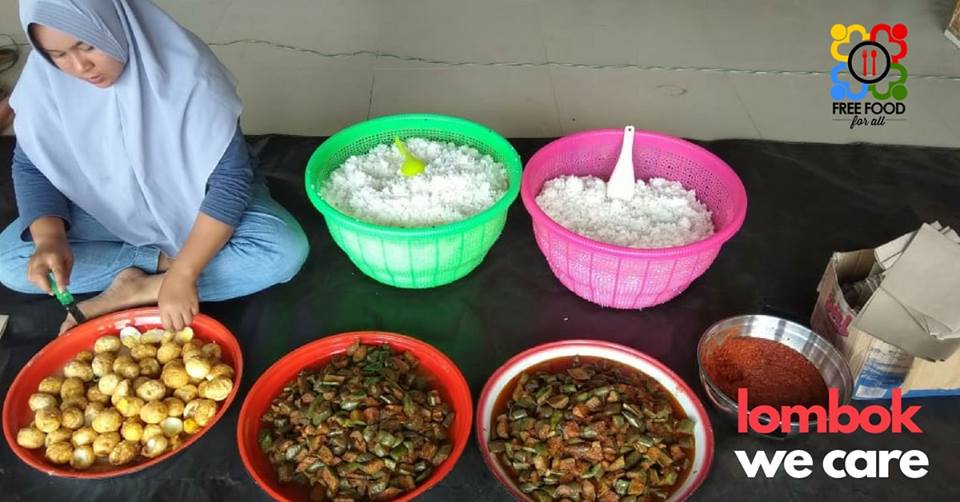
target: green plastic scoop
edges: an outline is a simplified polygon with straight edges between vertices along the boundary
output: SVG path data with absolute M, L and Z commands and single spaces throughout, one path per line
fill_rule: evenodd
M 395 137 L 394 145 L 395 145 L 404 157 L 404 160 L 401 169 L 402 174 L 407 177 L 411 177 L 416 176 L 424 172 L 426 165 L 423 161 L 417 158 L 411 154 L 404 143 L 397 137 Z

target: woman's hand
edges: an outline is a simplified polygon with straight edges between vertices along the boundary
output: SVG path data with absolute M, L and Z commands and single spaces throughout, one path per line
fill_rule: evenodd
M 189 325 L 195 315 L 199 314 L 199 300 L 196 284 L 199 277 L 206 266 L 228 241 L 233 232 L 233 228 L 201 212 L 198 216 L 187 240 L 180 252 L 174 259 L 162 282 L 158 296 L 158 303 L 164 328 L 179 330 Z
M 65 235 L 34 239 L 35 245 L 35 251 L 28 263 L 27 272 L 28 280 L 48 294 L 52 294 L 49 281 L 49 274 L 52 272 L 60 290 L 67 288 L 73 263 L 73 255 Z
M 180 330 L 191 324 L 193 317 L 199 313 L 199 300 L 196 286 L 197 276 L 178 270 L 175 263 L 166 273 L 160 287 L 158 298 L 158 304 L 164 328 L 168 330 Z

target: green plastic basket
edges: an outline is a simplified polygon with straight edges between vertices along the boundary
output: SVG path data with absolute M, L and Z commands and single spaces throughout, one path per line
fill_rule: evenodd
M 463 277 L 479 265 L 501 233 L 506 220 L 508 209 L 518 196 L 522 166 L 519 155 L 507 140 L 489 128 L 461 118 L 428 114 L 406 114 L 377 118 L 354 125 L 340 131 L 321 144 L 310 158 L 306 170 L 305 181 L 308 197 L 323 216 L 334 240 L 363 273 L 382 283 L 403 288 L 428 288 L 447 284 Z M 433 227 L 417 228 L 388 227 L 367 223 L 339 211 L 322 199 L 321 190 L 330 173 L 352 155 L 365 154 L 379 144 L 391 143 L 396 136 L 405 139 L 417 137 L 471 146 L 483 154 L 488 154 L 506 168 L 510 182 L 508 190 L 493 206 L 465 220 Z

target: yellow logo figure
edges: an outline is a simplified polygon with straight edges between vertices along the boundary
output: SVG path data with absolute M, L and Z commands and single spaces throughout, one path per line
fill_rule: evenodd
M 830 33 L 833 40 L 830 50 L 833 57 L 836 61 L 846 62 L 848 59 L 848 55 L 840 54 L 839 50 L 840 46 L 851 42 L 851 38 L 854 33 L 859 33 L 863 41 L 870 41 L 870 35 L 864 26 L 859 24 L 854 24 L 846 26 L 842 24 L 835 24 L 830 28 Z

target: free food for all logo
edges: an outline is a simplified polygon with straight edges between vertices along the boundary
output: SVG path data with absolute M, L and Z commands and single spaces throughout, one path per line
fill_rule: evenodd
M 908 53 L 907 37 L 908 30 L 905 24 L 898 23 L 893 26 L 881 22 L 868 30 L 861 24 L 834 24 L 830 30 L 831 39 L 830 54 L 835 62 L 830 72 L 830 95 L 833 100 L 832 110 L 834 116 L 846 116 L 835 120 L 850 121 L 850 128 L 861 126 L 884 126 L 890 116 L 902 116 L 906 111 L 905 100 L 908 94 L 907 82 L 908 74 L 904 61 Z M 904 120 L 894 118 L 888 120 Z

